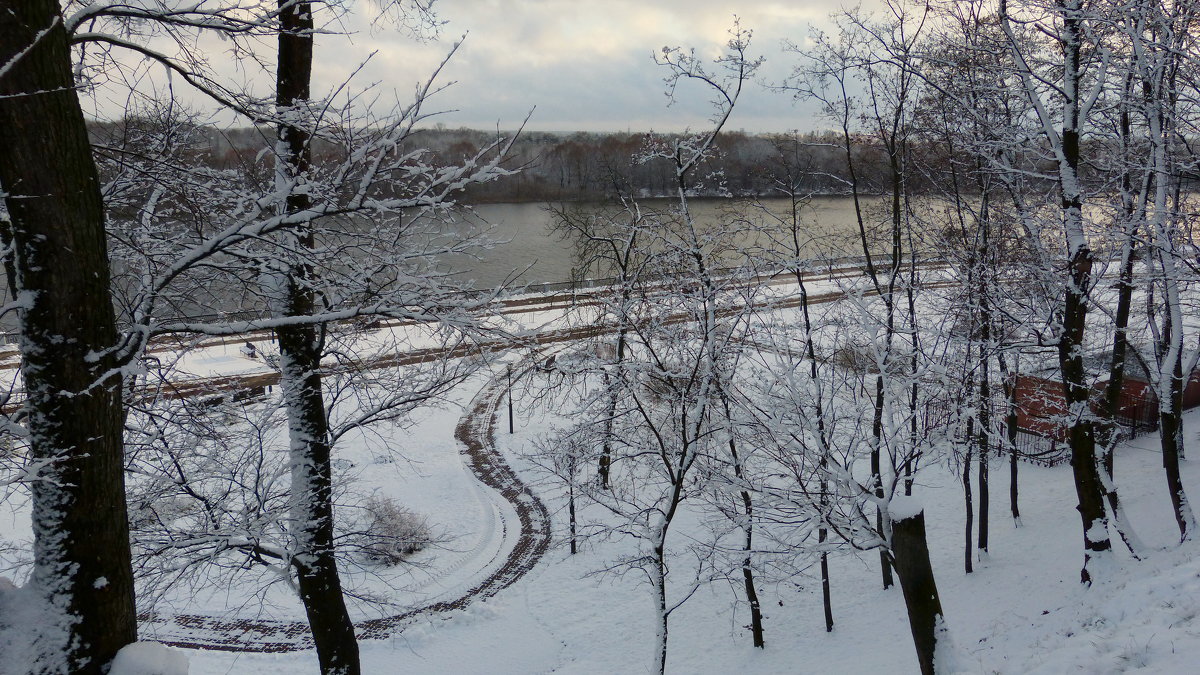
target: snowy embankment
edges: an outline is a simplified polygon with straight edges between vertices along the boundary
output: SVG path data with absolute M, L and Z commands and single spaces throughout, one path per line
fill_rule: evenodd
M 935 575 L 964 673 L 1191 673 L 1200 659 L 1200 558 L 1195 544 L 1177 545 L 1154 435 L 1146 436 L 1118 449 L 1116 472 L 1133 524 L 1151 550 L 1146 561 L 1134 562 L 1122 551 L 1092 589 L 1078 585 L 1081 539 L 1069 467 L 1020 466 L 1022 527 L 1016 528 L 1008 514 L 1006 466 L 994 465 L 991 554 L 970 576 L 962 573 L 962 491 L 952 474 L 939 467 L 929 467 L 918 490 L 925 508 Z M 411 672 L 464 675 L 474 673 L 636 673 L 648 671 L 653 631 L 652 608 L 643 578 L 597 574 L 618 551 L 619 545 L 593 541 L 574 557 L 561 548 L 552 550 L 532 572 L 497 596 L 459 612 L 420 620 L 390 640 L 362 642 L 365 673 Z M 915 673 L 917 668 L 899 589 L 880 590 L 876 557 L 844 554 L 831 559 L 836 630 L 828 635 L 822 628 L 819 584 L 815 578 L 764 586 L 761 592 L 766 610 L 766 650 L 750 647 L 745 609 L 731 610 L 731 584 L 719 581 L 704 586 L 673 618 L 670 671 L 680 673 Z M 191 652 L 192 673 L 290 673 L 311 670 L 316 659 L 308 652 L 277 655 Z M 530 412 L 518 397 L 517 434 L 497 438 L 515 466 L 521 466 L 517 451 L 554 420 Z M 1184 473 L 1189 489 L 1200 490 L 1200 468 L 1187 462 Z M 420 503 L 425 488 L 414 479 L 403 491 Z M 1192 413 L 1188 427 L 1200 426 L 1200 414 Z
M 1200 657 L 1200 553 L 1194 543 L 1178 546 L 1155 436 L 1150 435 L 1118 448 L 1115 474 L 1133 526 L 1150 549 L 1146 561 L 1136 562 L 1119 550 L 1092 589 L 1078 585 L 1082 546 L 1070 467 L 1020 466 L 1022 528 L 1008 516 L 1008 471 L 1002 460 L 992 465 L 992 551 L 970 576 L 963 571 L 963 510 L 961 485 L 947 467 L 933 464 L 922 471 L 917 492 L 925 513 L 934 572 L 962 669 L 972 673 L 1192 673 Z M 650 670 L 654 614 L 645 582 L 637 573 L 620 575 L 597 573 L 630 547 L 617 541 L 590 541 L 574 556 L 553 548 L 532 571 L 499 594 L 461 610 L 418 618 L 389 639 L 362 641 L 364 673 L 638 673 Z M 843 553 L 831 557 L 835 632 L 824 633 L 818 580 L 811 576 L 764 584 L 760 591 L 766 614 L 766 650 L 750 646 L 745 607 L 733 605 L 734 582 L 718 579 L 704 585 L 672 618 L 669 671 L 679 673 L 916 673 L 917 666 L 899 589 L 881 590 L 876 555 Z M 450 537 L 444 548 L 426 550 L 389 598 L 396 606 L 411 606 L 451 596 L 468 587 L 503 554 L 503 508 L 472 478 L 453 435 L 462 410 L 484 383 L 480 377 L 454 395 L 456 404 L 425 412 L 407 429 L 389 429 L 369 442 L 353 442 L 338 453 L 366 479 L 365 488 L 396 498 Z M 316 671 L 311 650 L 276 655 L 188 650 L 192 674 L 256 672 L 265 675 Z M 535 478 L 520 453 L 558 419 L 523 399 L 518 388 L 516 434 L 509 436 L 502 421 L 496 442 L 528 483 Z M 251 359 L 236 367 L 238 345 L 232 343 L 188 363 L 204 372 L 206 357 L 245 373 L 263 367 Z M 562 320 L 561 310 L 533 309 L 514 323 L 553 328 Z M 230 595 L 227 588 L 212 596 L 241 613 L 263 609 L 253 596 Z M 265 604 L 275 616 L 302 617 L 295 600 L 282 591 Z M 562 536 L 564 503 L 549 486 L 537 490 L 556 517 L 557 534 Z M 1186 417 L 1191 455 L 1200 457 L 1199 412 Z M 1194 494 L 1200 490 L 1200 471 L 1193 462 L 1184 462 L 1184 483 Z M 9 538 L 28 531 L 19 512 L 3 529 Z M 704 526 L 693 518 L 682 530 Z M 220 606 L 200 607 L 220 614 Z

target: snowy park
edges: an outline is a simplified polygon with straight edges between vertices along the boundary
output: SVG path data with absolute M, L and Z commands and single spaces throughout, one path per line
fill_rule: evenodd
M 506 3 L 488 0 L 349 3 L 314 0 L 0 0 L 0 675 L 812 673 L 847 674 L 1181 673 L 1200 672 L 1200 525 L 1190 504 L 1200 479 L 1200 0 L 814 0 L 808 4 L 706 0 Z

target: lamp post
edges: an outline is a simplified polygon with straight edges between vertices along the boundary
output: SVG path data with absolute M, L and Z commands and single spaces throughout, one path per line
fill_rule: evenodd
M 508 395 L 508 419 L 509 433 L 514 434 L 514 418 L 512 392 L 512 371 L 511 364 L 506 364 Z

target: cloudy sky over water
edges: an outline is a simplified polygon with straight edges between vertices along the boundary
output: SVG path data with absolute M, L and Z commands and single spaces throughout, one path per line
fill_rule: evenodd
M 776 84 L 789 74 L 797 58 L 781 49 L 782 40 L 805 41 L 812 25 L 827 25 L 827 16 L 841 4 L 838 0 L 732 2 L 723 0 L 444 0 L 435 5 L 444 24 L 437 40 L 421 43 L 383 29 L 360 31 L 354 38 L 358 50 L 378 52 L 363 75 L 386 86 L 400 87 L 429 72 L 452 44 L 466 34 L 462 47 L 446 67 L 444 80 L 456 83 L 436 99 L 439 108 L 458 111 L 443 117 L 446 126 L 512 127 L 536 106 L 529 127 L 544 130 L 675 130 L 704 124 L 710 113 L 707 93 L 696 87 L 680 89 L 675 103 L 668 108 L 663 79 L 667 71 L 654 63 L 653 56 L 665 46 L 694 47 L 700 55 L 719 56 L 737 15 L 743 27 L 754 31 L 751 55 L 767 57 L 758 80 Z M 794 105 L 791 97 L 756 84 L 748 88 L 730 125 L 734 130 L 767 131 L 817 127 L 811 106 Z
M 695 86 L 682 88 L 669 108 L 663 81 L 667 71 L 652 59 L 665 46 L 693 47 L 702 56 L 720 55 L 736 14 L 743 27 L 754 31 L 751 54 L 767 58 L 755 84 L 748 87 L 728 128 L 758 131 L 823 128 L 811 105 L 796 104 L 788 94 L 770 91 L 759 83 L 779 83 L 790 73 L 798 58 L 782 50 L 782 41 L 805 42 L 813 25 L 828 26 L 828 15 L 844 3 L 839 0 L 777 1 L 673 0 L 440 0 L 434 5 L 442 25 L 435 36 L 420 40 L 384 21 L 371 21 L 380 1 L 353 3 L 356 13 L 326 24 L 328 29 L 351 34 L 321 36 L 316 45 L 315 94 L 338 87 L 355 67 L 367 62 L 345 91 L 360 92 L 370 83 L 376 89 L 364 97 L 381 101 L 410 100 L 416 84 L 430 75 L 456 42 L 463 43 L 444 69 L 438 82 L 451 85 L 430 101 L 425 110 L 449 111 L 435 119 L 449 127 L 514 128 L 533 110 L 529 130 L 673 130 L 704 125 L 710 114 L 707 93 Z M 206 45 L 218 70 L 231 77 L 245 77 L 247 70 L 222 55 L 223 44 L 214 40 Z M 99 102 L 98 114 L 104 117 L 115 102 Z M 258 87 L 266 87 L 270 79 L 258 75 Z

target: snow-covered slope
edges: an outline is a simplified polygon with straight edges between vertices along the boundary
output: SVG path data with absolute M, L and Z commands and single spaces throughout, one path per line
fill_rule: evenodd
M 1120 448 L 1115 471 L 1134 526 L 1149 549 L 1146 561 L 1136 562 L 1120 550 L 1097 584 L 1088 590 L 1078 584 L 1082 544 L 1069 467 L 1020 466 L 1022 528 L 1015 527 L 1008 513 L 1008 467 L 999 462 L 993 467 L 991 553 L 970 576 L 963 573 L 961 487 L 945 469 L 930 467 L 919 490 L 925 506 L 935 573 L 962 669 L 972 673 L 1192 673 L 1200 661 L 1200 553 L 1195 544 L 1178 545 L 1153 435 Z M 370 673 L 636 673 L 649 671 L 653 630 L 651 601 L 643 578 L 596 574 L 618 551 L 618 545 L 594 542 L 575 557 L 554 549 L 531 574 L 498 596 L 467 610 L 423 620 L 391 640 L 362 643 L 364 667 Z M 750 646 L 745 609 L 732 607 L 734 585 L 718 581 L 703 588 L 673 616 L 668 670 L 678 673 L 916 673 L 917 666 L 899 589 L 881 590 L 874 555 L 832 559 L 835 632 L 824 633 L 818 583 L 810 578 L 763 587 L 767 648 L 760 651 Z M 269 655 L 192 652 L 192 673 L 295 673 L 315 669 L 312 653 Z M 550 419 L 524 416 L 518 399 L 518 434 L 498 439 L 510 451 L 531 440 Z M 453 429 L 434 418 L 416 430 L 416 438 L 453 434 Z M 1200 467 L 1185 462 L 1187 487 L 1200 491 Z M 406 492 L 421 503 L 422 480 L 406 482 Z M 1200 415 L 1191 414 L 1189 427 L 1200 424 Z

